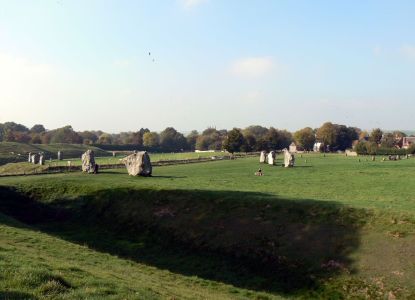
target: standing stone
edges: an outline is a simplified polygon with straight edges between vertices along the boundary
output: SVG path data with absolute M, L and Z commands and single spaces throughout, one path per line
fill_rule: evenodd
M 275 161 L 276 155 L 275 151 L 271 151 L 268 155 L 268 164 L 270 165 L 274 165 Z
M 63 160 L 63 155 L 61 151 L 58 151 L 57 156 L 58 156 L 58 160 Z
M 45 163 L 45 159 L 43 154 L 42 153 L 39 157 L 39 165 L 44 165 Z
M 90 150 L 87 150 L 82 156 L 82 170 L 83 172 L 92 173 L 94 172 L 95 166 L 94 151 Z
M 260 163 L 266 163 L 266 151 L 261 151 L 260 156 Z
M 151 176 L 152 174 L 152 167 L 149 155 L 146 151 L 140 151 L 142 152 L 137 152 L 130 155 L 122 159 L 127 169 L 129 175 L 136 176 L 140 175 L 141 176 Z
M 290 167 L 294 167 L 294 165 L 295 159 L 294 154 L 291 153 L 287 150 L 285 150 L 284 153 L 284 165 L 286 168 Z
M 31 163 L 33 164 L 37 164 L 38 162 L 38 155 L 36 154 L 32 154 L 31 157 Z
M 31 154 L 32 156 L 31 152 L 29 152 L 28 157 L 28 161 L 30 164 L 31 160 Z
M 115 157 L 116 157 L 116 152 L 114 151 L 112 151 L 112 156 Z

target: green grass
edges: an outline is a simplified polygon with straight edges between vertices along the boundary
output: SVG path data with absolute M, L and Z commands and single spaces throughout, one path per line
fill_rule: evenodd
M 291 298 L 360 298 L 383 299 L 391 293 L 401 300 L 415 295 L 415 199 L 413 195 L 415 159 L 392 162 L 372 161 L 362 158 L 315 154 L 297 156 L 297 167 L 290 169 L 259 164 L 256 158 L 154 168 L 154 178 L 129 177 L 123 169 L 105 171 L 97 176 L 77 173 L 6 178 L 0 178 L 0 212 L 11 217 L 1 217 L 0 260 L 5 270 L 0 291 L 16 291 L 43 298 L 49 290 L 62 298 L 91 297 L 99 298 L 113 290 L 113 298 L 200 298 L 225 299 L 244 298 L 263 299 L 276 297 Z M 261 166 L 265 176 L 259 177 L 252 175 Z M 31 283 L 24 280 L 28 277 L 40 278 Z M 75 265 L 74 270 L 63 267 Z M 35 275 L 41 269 L 44 275 Z M 78 269 L 85 271 L 80 277 Z M 16 266 L 25 266 L 22 271 Z
M 0 165 L 12 162 L 16 162 L 27 161 L 28 157 L 27 154 L 30 152 L 35 153 L 44 152 L 48 160 L 51 157 L 55 159 L 57 158 L 57 152 L 62 150 L 63 158 L 78 158 L 88 149 L 94 150 L 97 156 L 108 156 L 111 154 L 96 147 L 89 146 L 76 144 L 30 144 L 11 142 L 0 142 Z
M 46 160 L 43 166 L 33 164 L 26 162 L 14 162 L 0 165 L 0 175 L 26 175 L 35 173 L 46 173 L 50 167 L 63 166 L 68 166 L 68 162 L 70 162 L 72 166 L 79 166 L 83 163 L 80 158 L 69 158 L 71 159 L 57 160 Z M 204 158 L 208 158 L 214 156 L 222 156 L 226 154 L 222 153 L 205 153 L 186 152 L 182 153 L 156 153 L 150 154 L 152 162 L 193 159 Z M 101 157 L 95 157 L 96 163 L 100 165 L 111 165 L 120 164 L 122 158 L 126 156 L 118 154 L 116 157 L 111 156 Z

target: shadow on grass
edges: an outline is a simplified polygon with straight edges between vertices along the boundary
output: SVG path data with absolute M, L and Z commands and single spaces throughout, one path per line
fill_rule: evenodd
M 23 300 L 21 299 L 29 300 L 33 300 L 37 299 L 37 298 L 30 294 L 25 293 L 16 291 L 0 291 L 0 299 L 5 300 Z
M 226 191 L 178 190 L 137 190 L 124 188 L 103 190 L 79 198 L 41 203 L 41 199 L 33 200 L 10 188 L 0 187 L 0 212 L 10 215 L 43 231 L 69 241 L 88 246 L 102 252 L 106 252 L 177 273 L 218 281 L 249 289 L 293 295 L 309 289 L 318 289 L 321 282 L 344 272 L 354 272 L 353 261 L 349 256 L 358 249 L 360 242 L 360 231 L 367 216 L 364 210 L 342 206 L 338 203 L 309 200 L 281 199 L 269 194 L 249 192 Z

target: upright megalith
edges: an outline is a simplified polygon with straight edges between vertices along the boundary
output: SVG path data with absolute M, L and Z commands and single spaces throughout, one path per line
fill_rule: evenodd
M 266 151 L 261 151 L 260 156 L 260 163 L 266 163 Z
M 38 154 L 32 154 L 30 157 L 30 162 L 33 164 L 37 164 L 39 159 L 39 158 Z
M 39 165 L 44 165 L 45 163 L 45 158 L 43 153 L 39 155 L 39 163 L 38 161 Z
M 149 155 L 146 151 L 142 151 L 140 152 L 136 152 L 122 159 L 122 161 L 125 165 L 127 169 L 129 175 L 136 176 L 151 176 L 152 174 L 152 167 Z
M 270 151 L 270 153 L 268 155 L 268 164 L 270 165 L 274 165 L 275 163 L 276 154 L 275 151 Z
M 294 165 L 295 159 L 294 154 L 290 153 L 289 151 L 285 149 L 284 152 L 284 167 L 288 168 L 289 167 L 293 167 Z
M 30 151 L 28 154 L 28 162 L 31 163 L 31 155 L 32 155 Z
M 58 160 L 63 160 L 63 155 L 61 151 L 58 151 L 57 156 Z
M 95 167 L 94 151 L 90 150 L 87 150 L 82 156 L 82 171 L 85 172 L 90 173 L 94 173 Z

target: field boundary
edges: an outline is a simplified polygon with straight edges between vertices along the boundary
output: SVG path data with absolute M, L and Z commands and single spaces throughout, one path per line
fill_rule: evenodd
M 156 161 L 151 163 L 153 167 L 157 167 L 174 165 L 189 164 L 208 162 L 212 162 L 226 160 L 230 160 L 240 158 L 254 157 L 260 154 L 252 151 L 252 153 L 246 153 L 242 154 L 240 153 L 232 155 L 227 155 L 207 157 L 203 157 L 192 159 L 163 160 Z M 82 172 L 82 166 L 50 166 L 43 170 L 35 170 L 32 172 L 27 172 L 8 174 L 0 174 L 0 177 L 27 176 L 37 175 L 54 174 L 73 172 Z M 121 163 L 115 164 L 99 164 L 99 170 L 118 169 L 125 168 L 125 164 Z

